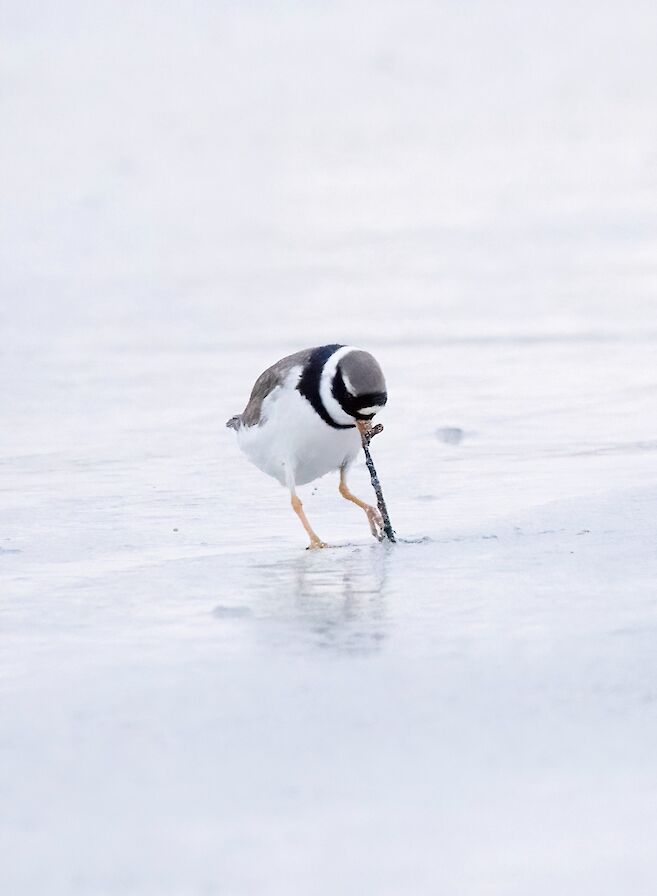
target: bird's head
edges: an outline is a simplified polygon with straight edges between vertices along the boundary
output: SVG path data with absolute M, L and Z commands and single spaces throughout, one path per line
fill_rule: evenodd
M 386 382 L 380 366 L 374 357 L 367 352 L 359 349 L 353 349 L 344 355 L 338 362 L 332 384 L 332 395 L 346 414 L 357 421 L 369 421 L 384 407 L 387 401 Z

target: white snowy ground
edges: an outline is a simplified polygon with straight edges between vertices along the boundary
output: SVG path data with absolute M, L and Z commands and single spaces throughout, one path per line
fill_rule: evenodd
M 657 879 L 657 8 L 652 2 L 510 3 L 1 3 L 0 282 L 0 893 L 10 896 L 247 894 L 547 896 L 655 894 Z M 326 479 L 303 495 L 310 518 L 334 549 L 311 555 L 284 493 L 241 458 L 223 420 L 242 409 L 255 374 L 289 350 L 326 341 L 354 342 L 375 351 L 389 376 L 390 403 L 374 451 L 401 543 L 391 548 L 370 542 L 365 522 Z M 369 493 L 362 467 L 353 489 Z

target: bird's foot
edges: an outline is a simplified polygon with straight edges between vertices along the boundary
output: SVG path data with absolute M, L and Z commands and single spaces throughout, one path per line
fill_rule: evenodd
M 329 545 L 317 537 L 310 540 L 312 542 L 307 546 L 306 550 L 316 550 L 325 548 Z
M 384 532 L 383 521 L 382 517 L 378 509 L 368 504 L 365 509 L 372 535 L 379 541 L 382 541 Z

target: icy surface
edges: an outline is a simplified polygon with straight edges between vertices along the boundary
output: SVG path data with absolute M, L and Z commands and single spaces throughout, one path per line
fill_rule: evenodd
M 653 3 L 473 3 L 2 4 L 0 268 L 0 892 L 9 896 L 247 894 L 544 896 L 654 894 L 657 884 L 657 7 Z M 283 491 L 242 459 L 223 421 L 243 408 L 253 378 L 274 359 L 303 346 L 334 341 L 358 343 L 376 353 L 389 379 L 390 403 L 372 447 L 400 545 L 373 544 L 364 517 L 338 497 L 334 477 L 303 490 L 307 514 L 331 550 L 311 555 Z M 368 495 L 367 471 L 360 465 L 351 487 Z

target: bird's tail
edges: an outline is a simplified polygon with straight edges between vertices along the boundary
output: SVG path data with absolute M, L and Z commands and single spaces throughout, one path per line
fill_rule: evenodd
M 229 419 L 226 423 L 226 427 L 231 428 L 238 431 L 241 421 L 241 415 L 236 415 Z

